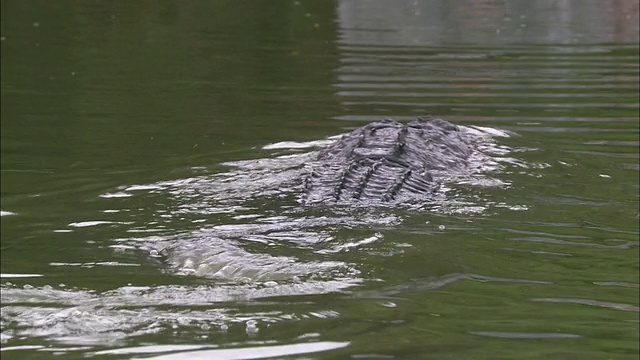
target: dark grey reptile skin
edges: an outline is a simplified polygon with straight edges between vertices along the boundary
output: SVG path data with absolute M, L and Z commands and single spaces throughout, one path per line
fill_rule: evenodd
M 441 119 L 421 118 L 407 123 L 401 123 L 391 120 L 386 120 L 369 124 L 345 135 L 319 153 L 316 164 L 305 181 L 305 192 L 302 202 L 347 201 L 388 202 L 409 196 L 413 198 L 428 198 L 440 185 L 440 180 L 442 172 L 461 173 L 466 171 L 468 159 L 473 150 L 468 141 L 457 126 Z

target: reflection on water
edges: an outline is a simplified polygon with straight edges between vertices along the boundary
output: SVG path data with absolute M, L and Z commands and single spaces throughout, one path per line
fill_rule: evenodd
M 484 358 L 559 357 L 637 359 L 638 289 L 638 109 L 638 5 L 636 1 L 394 1 L 355 1 L 229 2 L 178 2 L 150 8 L 142 3 L 79 3 L 67 6 L 2 1 L 2 270 L 0 332 L 3 358 L 37 358 L 43 355 L 124 357 L 157 355 L 161 358 L 289 356 Z M 422 206 L 301 206 L 297 196 L 317 150 L 336 138 L 325 138 L 386 117 L 404 121 L 424 115 L 439 116 L 479 135 L 478 150 L 487 156 L 475 174 L 446 183 L 444 196 Z
M 513 1 L 509 2 L 485 1 L 418 1 L 400 4 L 383 0 L 369 1 L 342 1 L 339 6 L 341 64 L 336 90 L 347 113 L 338 115 L 336 119 L 370 121 L 389 114 L 451 114 L 447 120 L 476 123 L 480 121 L 509 121 L 512 130 L 525 131 L 581 131 L 576 122 L 610 122 L 611 116 L 617 121 L 637 122 L 625 109 L 637 114 L 638 70 L 637 40 L 638 36 L 638 3 L 631 1 Z M 542 124 L 551 121 L 555 123 L 553 127 L 543 128 Z M 600 125 L 597 131 L 613 131 Z
M 221 359 L 225 360 L 269 358 L 279 356 L 287 356 L 301 354 L 313 353 L 342 348 L 349 344 L 345 342 L 313 342 L 304 344 L 286 345 L 264 346 L 234 349 L 207 350 L 191 351 L 185 354 L 180 353 L 157 356 L 145 359 L 164 360 L 195 359 Z M 165 347 L 149 346 L 144 347 L 126 348 L 115 350 L 96 352 L 96 355 L 111 354 L 147 354 L 161 352 L 192 350 L 198 350 L 207 347 L 198 347 L 194 346 L 190 347 L 170 346 Z
M 548 1 L 544 0 L 536 1 L 519 0 L 506 2 L 493 0 L 465 0 L 452 2 L 445 0 L 422 0 L 399 3 L 392 0 L 345 0 L 338 3 L 338 16 L 341 30 L 340 39 L 342 44 L 376 46 L 406 46 L 435 47 L 454 45 L 478 45 L 495 47 L 508 44 L 519 44 L 544 43 L 558 45 L 593 43 L 635 43 L 638 38 L 638 2 L 631 0 L 622 1 L 574 0 Z M 570 52 L 577 50 L 566 48 Z

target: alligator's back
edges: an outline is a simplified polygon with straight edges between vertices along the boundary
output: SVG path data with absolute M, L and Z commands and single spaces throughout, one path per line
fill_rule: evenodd
M 413 198 L 422 197 L 426 198 L 438 188 L 443 174 L 449 173 L 456 174 L 464 173 L 468 166 L 467 162 L 472 150 L 470 143 L 457 126 L 441 119 L 421 118 L 405 124 L 390 120 L 368 124 L 347 134 L 319 153 L 317 163 L 305 182 L 304 202 L 355 200 L 377 202 L 394 200 L 409 196 Z

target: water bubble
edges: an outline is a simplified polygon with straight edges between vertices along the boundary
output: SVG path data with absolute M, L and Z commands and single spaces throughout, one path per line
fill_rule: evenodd
M 197 273 L 198 272 L 200 273 L 204 273 L 208 272 L 209 268 L 209 265 L 204 263 L 202 263 L 198 265 Z
M 246 333 L 251 336 L 257 334 L 259 330 L 257 326 L 256 327 L 257 321 L 253 320 L 248 320 L 246 323 Z
M 195 264 L 193 260 L 189 258 L 188 258 L 184 261 L 183 268 L 188 269 L 194 269 L 194 266 Z

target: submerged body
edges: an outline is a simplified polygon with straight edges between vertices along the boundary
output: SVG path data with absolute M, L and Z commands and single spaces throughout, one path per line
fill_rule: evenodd
M 469 169 L 468 160 L 474 151 L 471 140 L 455 125 L 441 119 L 427 118 L 421 118 L 407 123 L 386 120 L 369 124 L 345 135 L 319 153 L 316 164 L 306 179 L 303 202 L 310 203 L 330 201 L 347 201 L 386 202 L 410 198 L 426 198 L 439 188 L 444 178 L 443 174 L 456 175 L 467 173 Z

